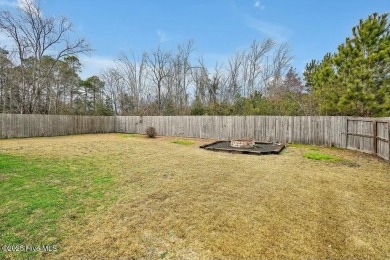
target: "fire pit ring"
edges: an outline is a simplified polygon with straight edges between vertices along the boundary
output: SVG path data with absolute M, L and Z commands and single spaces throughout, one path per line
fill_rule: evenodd
M 216 141 L 212 143 L 200 146 L 200 148 L 213 151 L 226 152 L 234 153 L 249 154 L 255 155 L 272 154 L 279 154 L 285 147 L 285 145 L 281 143 L 263 142 L 259 142 L 251 140 L 244 140 L 250 142 L 240 142 L 244 145 L 253 145 L 249 147 L 232 147 L 232 140 L 229 141 Z M 237 141 L 244 141 L 242 140 L 234 140 Z
M 251 139 L 235 139 L 231 140 L 230 146 L 236 148 L 253 148 L 255 145 L 255 141 Z

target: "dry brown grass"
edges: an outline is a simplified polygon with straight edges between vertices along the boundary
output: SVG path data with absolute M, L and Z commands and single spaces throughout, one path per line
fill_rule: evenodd
M 384 162 L 371 156 L 355 152 L 321 147 L 320 152 L 343 158 L 338 161 L 315 161 L 304 158 L 303 154 L 311 149 L 303 147 L 289 147 L 280 155 L 254 156 L 210 152 L 197 147 L 209 141 L 194 139 L 195 145 L 185 146 L 169 143 L 175 138 L 124 138 L 114 134 L 9 140 L 1 140 L 2 151 L 14 154 L 32 154 L 38 157 L 58 158 L 63 160 L 86 156 L 113 174 L 116 188 L 109 193 L 119 197 L 110 208 L 102 208 L 78 220 L 59 223 L 68 234 L 59 246 L 62 251 L 57 258 L 93 258 L 179 259 L 390 259 L 390 166 Z

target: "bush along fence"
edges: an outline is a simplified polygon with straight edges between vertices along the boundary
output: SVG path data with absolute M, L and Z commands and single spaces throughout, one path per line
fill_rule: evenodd
M 390 118 L 362 118 L 315 116 L 294 117 L 280 116 L 143 116 L 127 116 L 107 117 L 85 116 L 41 115 L 20 115 L 0 114 L 0 138 L 13 138 L 98 133 L 137 133 L 144 134 L 147 127 L 154 127 L 159 135 L 227 140 L 238 138 L 253 139 L 258 141 L 309 144 L 345 148 L 374 154 L 390 162 Z

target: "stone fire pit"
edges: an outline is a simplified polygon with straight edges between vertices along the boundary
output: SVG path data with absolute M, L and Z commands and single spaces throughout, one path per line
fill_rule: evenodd
M 236 148 L 254 148 L 255 144 L 255 141 L 251 139 L 235 139 L 231 140 L 230 146 Z
M 237 140 L 225 141 L 218 141 L 208 144 L 200 146 L 200 148 L 213 151 L 218 151 L 235 153 L 250 154 L 258 155 L 267 154 L 278 154 L 284 149 L 285 145 L 280 143 L 261 142 L 257 142 L 253 140 L 249 139 L 235 139 Z

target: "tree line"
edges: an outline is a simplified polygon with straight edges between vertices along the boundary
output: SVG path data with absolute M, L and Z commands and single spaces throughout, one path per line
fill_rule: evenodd
M 10 38 L 13 43 L 12 49 L 0 48 L 0 113 L 22 113 L 97 115 L 333 115 L 390 116 L 390 89 L 389 80 L 390 48 L 389 23 L 386 15 L 373 14 L 353 28 L 353 35 L 340 45 L 336 53 L 325 55 L 322 61 L 313 61 L 306 65 L 302 80 L 295 68 L 291 67 L 292 57 L 291 51 L 287 43 L 277 43 L 271 39 L 255 40 L 245 49 L 238 51 L 223 64 L 210 65 L 205 63 L 202 57 L 195 57 L 195 44 L 192 40 L 179 45 L 173 50 L 167 50 L 159 46 L 140 55 L 133 52 L 122 53 L 112 67 L 106 69 L 102 73 L 84 80 L 79 77 L 82 67 L 78 55 L 91 52 L 91 47 L 85 39 L 76 37 L 72 31 L 73 25 L 66 17 L 45 17 L 38 3 L 26 0 L 18 10 L 0 11 L 0 32 Z

